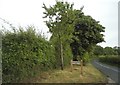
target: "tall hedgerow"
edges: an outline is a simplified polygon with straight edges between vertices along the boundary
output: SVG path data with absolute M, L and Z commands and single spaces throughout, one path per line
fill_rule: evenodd
M 24 29 L 21 27 L 19 27 L 19 30 L 15 30 L 14 32 L 7 31 L 2 33 L 2 61 L 3 79 L 3 83 L 6 82 L 17 82 L 27 77 L 34 76 L 37 72 L 41 72 L 45 70 L 56 68 L 56 59 L 54 55 L 54 48 L 53 48 L 51 43 L 41 36 L 39 35 L 35 32 L 35 28 L 32 26 L 28 26 L 26 30 L 22 30 Z

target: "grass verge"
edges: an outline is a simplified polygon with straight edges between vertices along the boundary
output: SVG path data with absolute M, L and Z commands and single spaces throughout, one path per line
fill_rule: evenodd
M 62 72 L 62 70 L 53 70 L 45 72 L 44 72 L 41 74 L 40 74 L 33 78 L 30 78 L 21 82 L 26 83 L 26 82 L 29 83 L 107 83 L 107 77 L 104 75 L 98 70 L 94 67 L 93 68 L 92 64 L 87 64 L 87 65 L 83 67 L 83 75 L 80 74 L 80 66 L 76 66 L 76 64 L 73 68 L 73 70 L 71 73 L 71 68 L 69 67 L 65 68 Z

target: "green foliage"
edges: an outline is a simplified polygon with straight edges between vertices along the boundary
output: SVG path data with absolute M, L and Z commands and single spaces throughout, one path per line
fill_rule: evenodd
M 55 68 L 56 68 L 56 59 L 54 55 L 54 47 L 52 47 L 52 44 L 37 34 L 35 32 L 34 27 L 30 26 L 28 26 L 25 32 L 21 26 L 20 29 L 15 32 L 4 32 L 2 35 L 2 60 L 3 78 L 3 82 L 17 82 L 25 78 L 26 77 L 34 76 L 35 74 L 36 73 L 41 71 L 50 69 Z
M 113 55 L 114 53 L 114 51 L 112 47 L 105 47 L 104 50 L 104 54 L 107 55 Z
M 49 30 L 52 34 L 52 40 L 56 42 L 60 42 L 60 44 L 64 45 L 65 42 L 69 42 L 68 43 L 71 47 L 74 58 L 78 57 L 77 56 L 77 55 L 84 56 L 82 55 L 86 52 L 89 52 L 94 48 L 92 47 L 98 43 L 103 42 L 104 40 L 102 32 L 104 32 L 105 31 L 103 26 L 99 24 L 99 22 L 94 19 L 90 16 L 86 16 L 82 11 L 83 7 L 82 6 L 80 10 L 73 9 L 73 4 L 70 4 L 67 2 L 56 1 L 56 4 L 54 6 L 47 8 L 44 3 L 43 6 L 44 10 L 45 8 L 45 13 L 44 11 L 45 17 L 43 18 L 49 18 L 49 20 L 47 21 L 45 21 L 47 26 L 48 26 Z M 62 55 L 63 54 L 59 52 L 61 50 L 59 50 L 58 52 Z M 58 50 L 60 48 L 59 46 Z M 62 45 L 57 45 L 60 46 Z
M 63 42 L 63 43 L 67 40 L 69 41 L 71 39 L 72 35 L 73 28 L 74 24 L 73 24 L 74 22 L 73 21 L 75 17 L 74 15 L 73 8 L 73 4 L 70 4 L 66 2 L 64 3 L 65 2 L 56 1 L 56 4 L 55 5 L 51 7 L 51 5 L 48 9 L 45 5 L 44 3 L 43 6 L 44 10 L 45 8 L 45 13 L 44 11 L 45 17 L 43 18 L 49 18 L 49 20 L 47 21 L 45 21 L 47 26 L 48 26 L 49 30 L 52 34 L 53 37 L 57 37 L 55 38 L 58 39 L 58 40 Z
M 74 30 L 73 35 L 75 36 L 72 38 L 73 40 L 72 44 L 71 42 L 71 47 L 73 51 L 74 56 L 78 55 L 83 56 L 85 52 L 90 52 L 96 44 L 104 41 L 104 40 L 103 36 L 105 36 L 101 33 L 105 31 L 104 29 L 105 29 L 102 25 L 98 24 L 100 23 L 94 19 L 90 16 L 83 15 L 85 14 L 82 12 L 83 7 L 82 9 L 81 7 L 81 10 L 75 10 L 76 16 Z
M 98 55 L 96 56 L 103 55 L 119 55 L 119 47 L 116 46 L 112 48 L 113 47 L 108 47 L 108 46 L 104 48 L 100 46 L 96 45 L 94 49 L 94 55 Z
M 68 65 L 66 64 L 69 63 L 72 55 L 71 52 L 70 45 L 69 47 L 70 43 L 71 41 L 72 43 L 71 38 L 73 37 L 73 33 L 72 35 L 74 28 L 73 30 L 74 24 L 75 14 L 73 8 L 73 4 L 69 4 L 68 2 L 56 1 L 56 4 L 51 7 L 51 5 L 48 9 L 45 5 L 44 3 L 43 6 L 44 10 L 45 8 L 45 13 L 44 11 L 45 17 L 43 18 L 47 18 L 50 20 L 46 21 L 45 20 L 47 27 L 48 25 L 49 30 L 52 34 L 51 41 L 53 42 L 56 49 L 55 52 L 56 50 L 56 55 L 61 63 L 62 64 L 61 67 L 63 67 L 63 61 L 64 61 L 64 65 Z M 64 60 L 62 60 L 63 57 Z
M 2 35 L 0 30 L 0 84 L 2 84 Z
M 100 46 L 96 46 L 94 50 L 94 55 L 98 57 L 97 58 L 99 57 L 99 61 L 107 64 L 118 66 L 120 67 L 119 63 L 120 65 L 120 59 L 118 51 L 119 51 L 119 47 L 116 46 L 112 48 L 113 47 L 108 47 L 108 46 L 104 48 Z
M 0 64 L 1 66 L 2 58 L 2 31 L 0 29 Z M 0 69 L 1 69 L 1 68 L 0 67 Z
M 73 56 L 71 55 L 73 55 L 69 44 L 68 43 L 64 43 L 63 45 L 64 47 L 63 48 L 64 52 L 63 50 L 64 60 L 64 66 L 69 66 L 70 64 L 70 62 Z
M 96 45 L 94 49 L 94 54 L 98 56 L 99 55 L 104 55 L 104 48 L 100 46 Z
M 84 65 L 90 61 L 90 56 L 88 52 L 87 52 L 83 54 L 83 60 L 82 58 L 83 62 Z
M 120 51 L 119 47 L 115 46 L 116 47 L 113 47 L 114 52 L 113 50 L 113 55 L 119 55 L 120 54 L 119 51 Z
M 105 63 L 116 66 L 120 67 L 120 57 L 114 55 L 114 56 L 109 55 L 105 55 L 107 56 L 99 57 L 99 61 Z
M 117 51 L 119 56 L 120 54 L 120 47 L 119 46 Z

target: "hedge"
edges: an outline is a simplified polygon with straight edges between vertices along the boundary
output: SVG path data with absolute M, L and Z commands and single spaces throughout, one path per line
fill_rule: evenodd
M 120 68 L 120 57 L 118 55 L 116 56 L 107 55 L 103 57 L 99 57 L 99 61 L 105 63 L 110 64 L 115 66 L 119 66 Z
M 20 29 L 13 32 L 3 32 L 2 35 L 2 62 L 3 78 L 3 83 L 16 82 L 20 82 L 18 81 L 22 80 L 27 77 L 34 76 L 37 72 L 41 72 L 49 69 L 53 69 L 57 67 L 56 64 L 55 50 L 51 43 L 41 36 L 35 33 L 34 27 L 28 26 L 28 29 L 27 27 L 26 31 L 21 28 Z

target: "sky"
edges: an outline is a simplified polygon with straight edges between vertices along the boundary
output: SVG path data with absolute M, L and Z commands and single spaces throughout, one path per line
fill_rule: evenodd
M 11 23 L 15 26 L 24 26 L 22 27 L 29 25 L 34 25 L 36 28 L 36 30 L 41 32 L 45 34 L 48 39 L 50 38 L 51 34 L 47 32 L 50 30 L 47 27 L 44 22 L 45 20 L 41 17 L 45 16 L 43 15 L 44 9 L 42 7 L 44 2 L 48 7 L 55 4 L 55 0 L 0 0 L 0 18 L 5 19 L 5 20 L 10 22 Z M 106 35 L 104 37 L 106 42 L 101 43 L 98 45 L 101 45 L 103 47 L 109 46 L 111 47 L 118 46 L 118 4 L 119 0 L 58 0 L 61 1 L 66 1 L 70 3 L 74 3 L 74 8 L 76 9 L 80 9 L 83 5 L 84 7 L 83 11 L 85 15 L 89 15 L 93 17 L 96 20 L 101 22 L 99 23 L 105 27 L 105 33 L 102 34 Z M 4 25 L 3 21 L 1 19 L 0 22 L 0 26 Z M 8 26 L 7 29 L 10 29 Z

